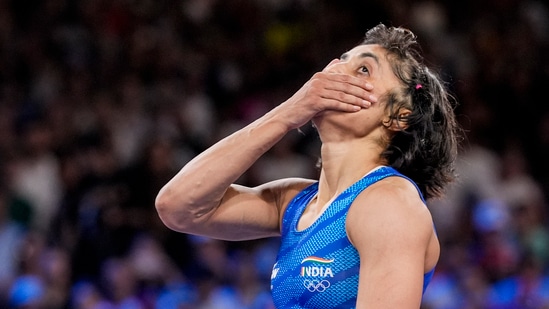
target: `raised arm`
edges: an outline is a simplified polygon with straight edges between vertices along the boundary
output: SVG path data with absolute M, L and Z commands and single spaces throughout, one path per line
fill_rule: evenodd
M 318 113 L 325 110 L 332 110 L 344 112 L 354 112 L 369 106 L 376 99 L 369 93 L 373 86 L 353 76 L 328 72 L 335 59 L 323 72 L 317 73 L 289 99 L 244 128 L 223 139 L 193 159 L 176 174 L 160 191 L 156 199 L 156 206 L 159 216 L 166 226 L 177 231 L 228 240 L 243 240 L 278 235 L 282 209 L 297 192 L 312 181 L 286 178 L 253 188 L 233 184 L 254 162 L 281 139 L 286 133 L 305 124 Z

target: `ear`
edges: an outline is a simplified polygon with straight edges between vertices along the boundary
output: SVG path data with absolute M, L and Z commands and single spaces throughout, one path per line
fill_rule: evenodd
M 387 117 L 387 119 L 383 122 L 389 130 L 394 131 L 401 131 L 405 130 L 408 126 L 407 118 L 411 113 L 410 109 L 405 108 L 401 108 L 397 114 L 397 118 L 393 118 Z

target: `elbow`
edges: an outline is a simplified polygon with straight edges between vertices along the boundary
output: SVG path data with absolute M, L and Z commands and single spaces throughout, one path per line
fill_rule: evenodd
M 164 188 L 157 194 L 155 201 L 155 206 L 158 216 L 163 224 L 168 228 L 177 232 L 192 234 L 201 234 L 201 230 L 205 222 L 206 216 L 201 216 L 198 211 L 200 208 L 196 206 L 198 203 L 194 203 L 192 197 L 187 195 L 181 196 L 177 194 L 169 189 Z
M 185 220 L 183 219 L 186 217 L 181 215 L 181 210 L 177 206 L 172 197 L 163 189 L 158 194 L 155 200 L 155 206 L 158 216 L 163 224 L 168 228 L 175 231 L 180 232 L 185 232 L 186 228 Z

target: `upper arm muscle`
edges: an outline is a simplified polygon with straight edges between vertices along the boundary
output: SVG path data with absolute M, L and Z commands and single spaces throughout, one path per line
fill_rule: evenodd
M 201 234 L 214 238 L 230 240 L 244 240 L 275 236 L 280 234 L 280 226 L 281 215 L 285 207 L 293 197 L 311 181 L 303 179 L 294 178 L 271 181 L 270 182 L 257 187 L 252 188 L 234 184 L 230 186 L 224 195 L 218 207 L 213 210 L 202 218 L 202 230 Z
M 358 196 L 350 210 L 347 222 L 348 235 L 360 254 L 361 262 L 358 303 L 373 308 L 419 308 L 421 297 L 426 252 L 432 232 L 432 221 L 428 210 L 421 200 L 414 186 L 405 179 L 398 177 L 390 177 L 375 184 Z

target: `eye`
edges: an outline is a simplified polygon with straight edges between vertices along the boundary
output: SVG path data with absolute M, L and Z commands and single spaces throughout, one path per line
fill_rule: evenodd
M 358 72 L 358 73 L 365 74 L 369 74 L 369 69 L 365 66 L 363 65 L 359 67 Z

